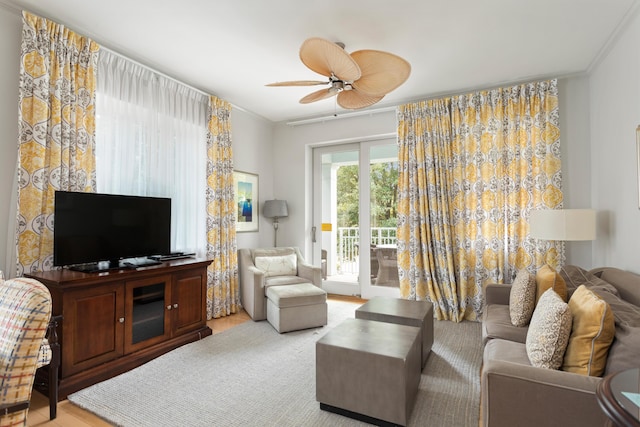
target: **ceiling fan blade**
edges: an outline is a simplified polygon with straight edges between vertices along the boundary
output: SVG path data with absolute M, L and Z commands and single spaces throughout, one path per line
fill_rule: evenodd
M 356 90 L 344 90 L 339 93 L 337 99 L 338 104 L 343 108 L 348 109 L 358 109 L 366 107 L 374 104 L 378 102 L 383 99 L 384 95 L 380 96 L 371 96 L 367 94 L 360 92 Z
M 339 45 L 330 41 L 320 38 L 310 38 L 304 41 L 300 49 L 300 59 L 308 68 L 322 75 L 329 77 L 333 75 L 339 79 L 344 81 L 351 82 L 360 78 L 361 74 L 360 68 L 354 59 Z
M 328 98 L 335 95 L 338 91 L 332 90 L 333 88 L 323 89 L 313 92 L 302 98 L 299 102 L 302 104 L 306 104 L 324 99 Z
M 331 82 L 327 81 L 307 80 L 306 80 L 302 80 L 298 81 L 291 81 L 277 82 L 264 85 L 267 86 L 274 87 L 277 86 L 308 86 L 328 84 Z
M 383 96 L 395 89 L 405 82 L 409 77 L 411 70 L 411 65 L 404 59 L 396 55 L 387 52 L 372 50 L 362 50 L 351 53 L 351 56 L 358 64 L 363 75 L 358 80 L 353 83 L 353 87 L 362 93 L 372 96 Z

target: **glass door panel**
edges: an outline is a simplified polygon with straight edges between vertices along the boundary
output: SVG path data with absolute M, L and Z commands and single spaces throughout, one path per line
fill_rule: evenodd
M 360 295 L 359 278 L 360 240 L 359 151 L 357 143 L 336 147 L 319 148 L 314 150 L 314 219 L 315 232 L 314 254 L 320 253 L 323 276 L 323 287 L 327 292 L 346 295 Z
M 314 148 L 314 182 L 313 235 L 314 263 L 321 263 L 323 274 L 323 287 L 327 292 L 348 295 L 362 295 L 365 299 L 376 295 L 397 297 L 399 293 L 396 247 L 396 211 L 398 168 L 397 145 L 393 139 L 336 146 Z
M 362 156 L 366 161 L 363 174 L 367 177 L 363 180 L 363 198 L 366 203 L 367 218 L 366 224 L 368 237 L 370 280 L 362 282 L 362 297 L 367 298 L 378 296 L 399 297 L 399 285 L 396 238 L 397 222 L 398 153 L 396 142 L 384 141 L 362 143 Z
M 396 210 L 398 175 L 397 146 L 393 145 L 377 145 L 370 148 L 369 165 L 370 189 L 370 224 L 372 271 L 372 283 L 377 286 L 383 286 L 398 287 L 397 254 L 396 237 L 397 221 Z
M 170 336 L 169 319 L 169 291 L 171 283 L 171 275 L 163 276 L 126 282 L 125 315 L 125 353 L 129 353 L 166 339 Z

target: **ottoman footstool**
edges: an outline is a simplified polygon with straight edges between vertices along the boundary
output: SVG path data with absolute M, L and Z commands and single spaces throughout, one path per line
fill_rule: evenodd
M 267 300 L 267 321 L 280 333 L 303 329 L 323 326 L 327 324 L 327 313 L 326 292 L 322 289 L 310 283 L 302 283 L 290 285 L 274 286 L 268 287 L 266 292 Z
M 407 425 L 416 398 L 421 375 L 421 353 L 419 335 L 419 328 L 415 327 L 360 319 L 347 319 L 316 342 L 316 399 L 321 403 L 319 408 L 375 424 L 388 423 Z
M 376 297 L 371 299 L 356 310 L 355 316 L 357 318 L 420 327 L 421 335 L 422 351 L 421 349 L 422 368 L 426 367 L 425 366 L 432 347 L 434 338 L 433 329 L 433 306 L 431 302 L 425 301 L 416 301 L 392 298 Z

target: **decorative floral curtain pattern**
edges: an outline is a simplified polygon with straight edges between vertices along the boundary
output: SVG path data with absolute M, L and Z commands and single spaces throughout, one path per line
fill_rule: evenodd
M 208 116 L 207 151 L 207 256 L 214 260 L 208 268 L 207 299 L 207 318 L 217 318 L 237 312 L 240 308 L 237 251 L 235 224 L 235 209 L 233 179 L 233 158 L 230 117 L 231 105 L 211 95 Z
M 423 294 L 433 301 L 437 318 L 457 321 L 478 319 L 482 310 L 482 287 L 485 283 L 510 281 L 519 269 L 526 268 L 533 272 L 548 261 L 555 269 L 564 264 L 563 242 L 538 241 L 530 237 L 528 221 L 530 211 L 534 209 L 552 209 L 562 207 L 560 147 L 558 117 L 557 80 L 552 80 L 452 97 L 427 103 L 405 105 L 398 108 L 399 128 L 400 162 L 406 170 L 401 171 L 401 189 L 399 193 L 399 218 L 398 239 L 401 294 L 406 299 L 422 299 Z M 445 131 L 435 131 L 431 123 L 439 123 L 442 127 L 451 126 Z M 402 174 L 418 176 L 417 181 L 402 180 Z M 434 259 L 426 264 L 423 259 Z M 420 168 L 428 172 L 420 174 Z
M 437 318 L 459 317 L 457 308 L 460 297 L 454 275 L 454 253 L 449 194 L 451 190 L 451 130 L 449 103 L 444 100 L 432 100 L 399 107 L 399 134 L 401 142 L 399 148 L 399 170 L 398 211 L 400 220 L 397 233 L 401 296 L 406 299 L 417 300 L 428 299 L 434 303 L 434 309 Z
M 96 43 L 67 29 L 63 26 L 23 11 L 23 29 L 21 53 L 19 95 L 18 206 L 17 231 L 17 274 L 51 269 L 53 264 L 53 214 L 55 190 L 95 192 L 95 93 L 97 62 L 99 47 Z

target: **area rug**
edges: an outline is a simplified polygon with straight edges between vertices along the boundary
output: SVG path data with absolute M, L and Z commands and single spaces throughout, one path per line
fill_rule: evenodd
M 329 324 L 321 328 L 278 334 L 266 321 L 256 322 L 250 321 L 204 339 L 181 347 L 128 372 L 70 395 L 68 400 L 117 426 L 329 426 L 363 426 L 367 424 L 321 410 L 315 398 L 315 342 L 347 317 L 353 317 L 358 304 L 331 300 L 329 304 Z M 408 426 L 477 426 L 479 421 L 480 373 L 482 354 L 480 323 L 435 321 L 433 348 L 421 377 L 418 395 Z

